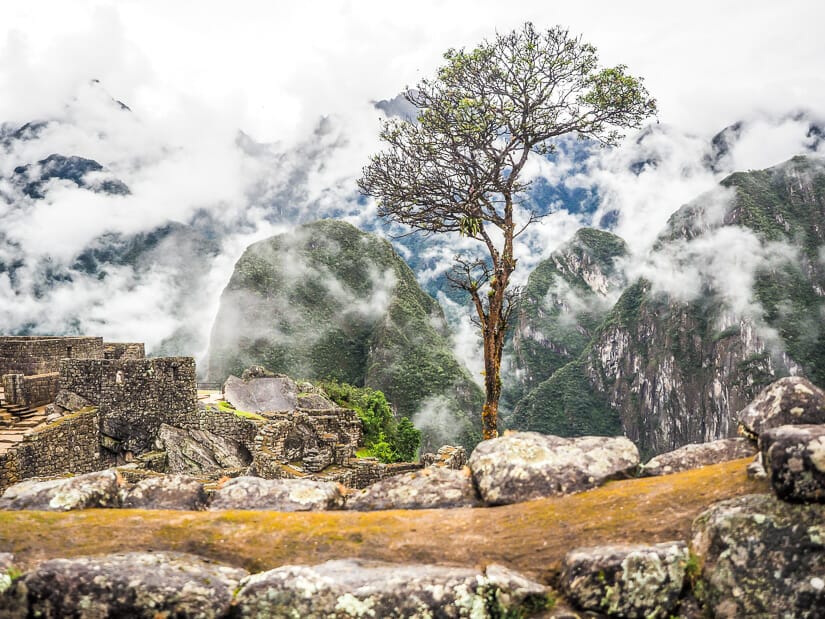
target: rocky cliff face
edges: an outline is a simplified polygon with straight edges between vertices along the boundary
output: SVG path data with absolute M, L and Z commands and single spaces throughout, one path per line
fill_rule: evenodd
M 338 220 L 322 220 L 250 246 L 235 266 L 234 273 L 221 298 L 220 309 L 213 328 L 209 354 L 209 379 L 222 380 L 253 365 L 307 379 L 332 379 L 382 390 L 402 415 L 411 417 L 425 409 L 436 409 L 437 415 L 463 445 L 470 446 L 478 440 L 475 419 L 481 403 L 481 392 L 452 354 L 448 343 L 445 320 L 438 304 L 418 287 L 413 274 L 386 241 Z M 446 436 L 437 436 L 440 428 L 425 429 L 423 449 L 437 448 Z
M 540 264 L 530 275 L 525 291 L 522 308 L 513 340 L 513 350 L 517 365 L 521 370 L 517 375 L 518 384 L 509 396 L 517 398 L 550 377 L 554 372 L 580 355 L 611 305 L 611 296 L 617 295 L 624 283 L 623 275 L 614 262 L 627 253 L 625 242 L 615 235 L 605 231 L 585 228 L 578 231 L 573 239 Z
M 675 212 L 649 259 L 651 279 L 640 279 L 627 287 L 574 360 L 554 372 L 518 402 L 512 424 L 519 428 L 568 433 L 606 433 L 616 421 L 645 455 L 660 453 L 691 442 L 704 442 L 735 433 L 735 415 L 761 388 L 779 376 L 802 373 L 817 383 L 825 382 L 825 329 L 821 328 L 825 299 L 825 170 L 820 159 L 799 157 L 769 170 L 733 174 L 722 182 L 727 197 L 705 196 Z M 528 304 L 521 319 L 529 322 Z

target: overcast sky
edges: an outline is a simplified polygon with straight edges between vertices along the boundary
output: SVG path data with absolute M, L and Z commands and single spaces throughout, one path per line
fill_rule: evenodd
M 645 77 L 649 89 L 660 102 L 660 120 L 699 133 L 713 132 L 753 110 L 785 111 L 798 106 L 817 107 L 825 98 L 825 37 L 821 35 L 825 4 L 816 0 L 663 2 L 659 1 L 583 2 L 474 0 L 395 3 L 386 1 L 320 2 L 97 0 L 3 0 L 0 7 L 0 120 L 23 121 L 52 110 L 71 94 L 79 78 L 99 78 L 113 95 L 147 115 L 163 116 L 191 104 L 230 121 L 261 140 L 296 140 L 321 114 L 351 116 L 369 101 L 394 96 L 402 87 L 432 73 L 446 47 L 471 45 L 499 30 L 509 30 L 530 19 L 541 28 L 561 23 L 597 46 L 605 63 L 626 63 L 634 73 Z
M 825 4 L 821 0 L 664 2 L 660 0 L 579 2 L 478 0 L 416 2 L 340 1 L 0 0 L 0 122 L 16 126 L 36 119 L 61 119 L 38 139 L 15 145 L 0 161 L 0 194 L 16 166 L 32 164 L 54 152 L 96 159 L 131 188 L 130 196 L 107 197 L 64 183 L 53 183 L 45 200 L 0 199 L 0 261 L 22 259 L 28 267 L 14 281 L 0 272 L 0 333 L 30 328 L 55 334 L 73 329 L 117 339 L 146 341 L 150 348 L 185 323 L 199 323 L 202 347 L 235 260 L 250 242 L 283 230 L 288 221 L 272 222 L 271 210 L 303 209 L 303 221 L 355 201 L 355 179 L 377 145 L 380 112 L 372 105 L 433 74 L 447 48 L 468 46 L 532 20 L 539 30 L 561 24 L 598 47 L 603 65 L 626 64 L 659 101 L 660 132 L 632 148 L 603 153 L 568 184 L 597 188 L 602 212 L 621 212 L 616 231 L 642 253 L 676 208 L 713 187 L 729 170 L 768 167 L 806 150 L 807 123 L 776 120 L 804 108 L 817 120 L 825 119 Z M 78 276 L 43 296 L 37 287 L 45 268 L 67 267 L 90 242 L 107 232 L 128 234 L 150 231 L 171 221 L 186 223 L 203 210 L 223 219 L 229 232 L 195 309 L 181 311 L 174 293 L 180 276 L 159 268 L 146 275 L 112 270 L 106 279 Z M 535 228 L 531 243 L 518 248 L 520 278 L 585 222 L 578 216 L 559 211 Z M 753 121 L 719 174 L 701 164 L 710 136 L 741 119 Z M 259 142 L 275 143 L 262 156 L 252 155 L 236 143 L 239 128 Z M 659 164 L 641 175 L 628 171 L 641 152 L 654 152 Z M 553 183 L 570 170 L 548 162 L 540 174 Z M 448 268 L 456 248 L 446 243 L 432 273 Z M 126 103 L 134 114 L 121 114 L 108 95 Z M 314 133 L 322 116 L 327 118 L 324 133 Z M 89 87 L 90 79 L 99 79 L 104 92 Z

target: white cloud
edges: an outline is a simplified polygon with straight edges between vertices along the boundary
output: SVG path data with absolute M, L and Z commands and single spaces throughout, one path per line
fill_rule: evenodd
M 761 167 L 788 157 L 805 142 L 802 123 L 759 120 L 807 107 L 822 114 L 825 86 L 819 66 L 824 55 L 819 30 L 825 6 L 811 1 L 718 3 L 708 0 L 661 9 L 660 2 L 636 1 L 620 6 L 606 0 L 585 6 L 533 0 L 514 6 L 491 0 L 424 1 L 400 11 L 379 2 L 292 3 L 246 2 L 239 7 L 223 2 L 171 3 L 158 0 L 17 0 L 3 3 L 0 36 L 0 121 L 16 126 L 32 120 L 56 118 L 39 139 L 19 143 L 0 160 L 0 176 L 56 153 L 96 159 L 131 188 L 130 196 L 105 197 L 55 181 L 45 201 L 35 204 L 0 201 L 0 214 L 9 243 L 0 244 L 0 259 L 26 258 L 15 282 L 0 273 L 0 330 L 21 329 L 34 322 L 40 332 L 78 328 L 159 342 L 182 324 L 203 321 L 204 338 L 235 260 L 247 244 L 289 224 L 336 211 L 361 225 L 374 216 L 374 203 L 356 209 L 354 180 L 377 145 L 378 111 L 371 105 L 432 74 L 447 47 L 468 46 L 529 19 L 544 28 L 561 22 L 600 48 L 605 63 L 627 63 L 659 100 L 662 125 L 639 145 L 603 152 L 568 184 L 595 188 L 602 201 L 595 219 L 614 209 L 620 213 L 616 229 L 642 257 L 673 210 L 715 186 L 721 176 L 700 165 L 710 136 L 731 121 L 755 119 L 731 153 L 725 169 Z M 140 233 L 172 221 L 187 222 L 203 211 L 222 227 L 221 253 L 203 268 L 204 287 L 181 307 L 167 301 L 180 298 L 181 283 L 168 267 L 137 273 L 124 267 L 110 270 L 103 280 L 78 276 L 44 297 L 36 294 L 35 283 L 46 266 L 70 264 L 92 239 L 105 232 Z M 586 217 L 559 211 L 535 226 L 518 241 L 516 283 L 523 283 L 530 270 L 586 221 Z M 440 275 L 471 241 L 452 236 L 428 249 L 432 268 L 419 275 L 424 280 Z M 562 157 L 556 163 L 533 161 L 528 172 L 557 183 L 574 167 Z M 468 324 L 460 323 L 465 359 L 474 355 Z M 657 165 L 635 174 L 628 165 L 650 155 Z M 238 129 L 265 145 L 238 146 Z M 0 180 L 0 197 L 14 192 L 8 181 Z M 131 114 L 117 109 L 111 97 L 130 105 Z

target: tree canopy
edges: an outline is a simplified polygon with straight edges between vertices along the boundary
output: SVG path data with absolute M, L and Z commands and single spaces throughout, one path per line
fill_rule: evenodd
M 596 48 L 559 26 L 541 32 L 528 22 L 521 28 L 484 42 L 471 51 L 450 49 L 444 56 L 446 62 L 432 79 L 424 79 L 403 94 L 419 111 L 416 121 L 393 118 L 384 122 L 380 135 L 387 148 L 374 155 L 357 183 L 364 194 L 376 197 L 380 215 L 427 233 L 455 232 L 479 241 L 487 251 L 484 259 L 457 256 L 451 281 L 471 296 L 484 342 L 486 400 L 482 414 L 484 438 L 495 436 L 498 401 L 501 388 L 499 372 L 505 336 L 517 296 L 508 286 L 517 261 L 513 254 L 513 240 L 539 218 L 532 210 L 517 208 L 530 184 L 523 173 L 530 158 L 553 152 L 557 138 L 573 135 L 607 145 L 616 145 L 623 129 L 640 127 L 643 120 L 656 112 L 656 104 L 639 79 L 628 74 L 624 65 L 600 69 Z

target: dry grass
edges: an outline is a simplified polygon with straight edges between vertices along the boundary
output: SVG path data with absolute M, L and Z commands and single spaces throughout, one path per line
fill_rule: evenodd
M 748 480 L 744 471 L 749 458 L 670 476 L 618 481 L 585 493 L 494 508 L 416 511 L 292 513 L 264 512 L 186 512 L 126 510 L 92 510 L 63 513 L 33 512 L 0 512 L 0 551 L 12 551 L 23 568 L 45 559 L 125 551 L 166 550 L 190 552 L 256 572 L 289 563 L 316 563 L 335 558 L 356 557 L 402 562 L 427 562 L 456 565 L 481 565 L 497 561 L 549 583 L 553 581 L 565 553 L 575 547 L 608 543 L 689 540 L 691 521 L 713 502 L 743 494 L 768 491 L 767 483 Z

